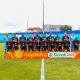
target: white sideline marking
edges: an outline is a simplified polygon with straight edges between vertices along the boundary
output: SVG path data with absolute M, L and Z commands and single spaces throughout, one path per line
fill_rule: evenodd
M 44 77 L 44 59 L 42 59 L 41 64 L 41 75 L 40 80 L 45 80 Z

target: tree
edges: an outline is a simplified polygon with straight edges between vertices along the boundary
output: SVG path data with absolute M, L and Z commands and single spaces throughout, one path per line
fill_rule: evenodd
M 65 26 L 61 26 L 60 29 L 62 31 L 67 31 L 72 30 L 72 26 L 66 25 Z

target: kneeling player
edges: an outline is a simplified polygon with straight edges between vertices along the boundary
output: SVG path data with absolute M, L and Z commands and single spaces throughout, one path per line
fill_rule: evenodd
M 74 48 L 75 52 L 77 50 L 79 50 L 79 41 L 76 37 L 74 41 L 73 40 Z
M 11 42 L 9 38 L 7 42 L 6 41 L 7 51 L 12 51 L 12 40 Z

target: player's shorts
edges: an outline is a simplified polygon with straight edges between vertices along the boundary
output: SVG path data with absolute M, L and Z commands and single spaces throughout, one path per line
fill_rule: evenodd
M 58 46 L 58 51 L 62 51 L 62 46 Z
M 26 51 L 26 46 L 21 46 L 21 50 L 24 51 Z
M 34 50 L 33 46 L 28 46 L 28 50 L 30 51 L 31 49 L 33 51 Z
M 17 50 L 18 50 L 18 46 L 14 46 L 14 49 Z
M 12 47 L 11 46 L 7 46 L 7 51 L 11 51 L 12 49 Z
M 79 50 L 79 47 L 75 45 L 74 46 L 74 50 Z

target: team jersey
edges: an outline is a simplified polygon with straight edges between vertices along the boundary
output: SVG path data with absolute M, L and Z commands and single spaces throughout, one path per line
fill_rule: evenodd
M 13 37 L 12 40 L 12 41 L 16 41 L 14 40 L 18 41 L 18 38 L 17 37 Z
M 51 40 L 48 41 L 49 46 L 55 45 L 55 41 L 51 41 L 53 40 L 49 41 Z
M 6 43 L 7 47 L 12 47 L 12 41 L 7 41 Z
M 22 46 L 26 46 L 26 41 L 21 41 L 20 44 Z
M 67 38 L 69 41 L 69 37 L 67 36 L 63 36 L 62 39 L 64 41 L 66 41 Z
M 36 46 L 41 46 L 41 41 L 37 41 L 36 44 Z
M 13 41 L 13 45 L 16 46 L 18 46 L 19 42 L 18 44 L 18 41 L 14 42 L 16 41 Z
M 24 37 L 20 37 L 20 41 L 26 41 L 26 38 Z
M 34 42 L 29 40 L 30 41 L 27 41 L 28 46 L 33 46 L 34 44 Z
M 70 46 L 70 41 L 65 41 L 63 42 L 64 46 Z
M 48 46 L 48 41 L 44 41 L 43 39 L 42 44 L 44 46 Z
M 63 42 L 61 41 L 59 42 L 58 40 L 57 45 L 57 46 L 62 47 Z
M 61 38 L 59 37 L 55 37 L 55 41 L 59 40 Z
M 74 40 L 73 42 L 75 46 L 78 46 L 79 44 L 79 40 Z

